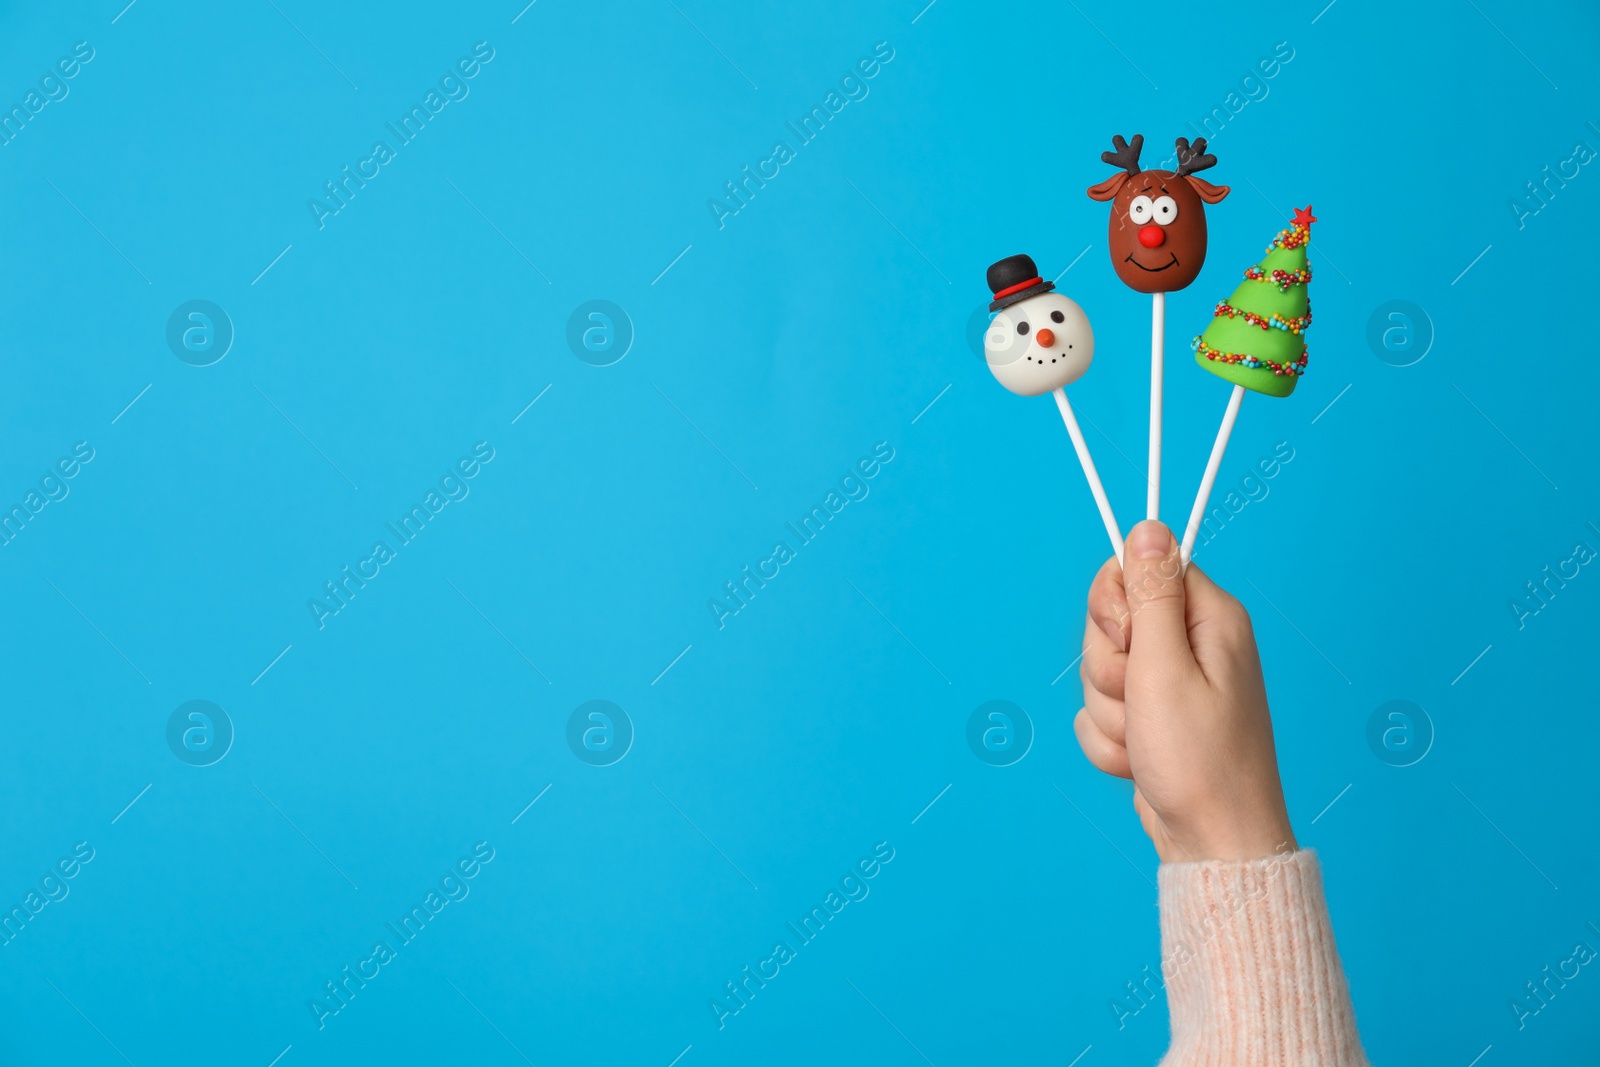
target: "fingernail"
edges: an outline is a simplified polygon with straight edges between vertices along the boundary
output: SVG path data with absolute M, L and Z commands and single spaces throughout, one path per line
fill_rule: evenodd
M 1126 651 L 1120 626 L 1113 620 L 1108 618 L 1102 621 L 1102 628 L 1120 651 Z
M 1161 523 L 1148 520 L 1135 526 L 1128 536 L 1125 546 L 1125 555 L 1137 559 L 1154 559 L 1164 557 L 1172 551 L 1173 539 L 1171 532 Z

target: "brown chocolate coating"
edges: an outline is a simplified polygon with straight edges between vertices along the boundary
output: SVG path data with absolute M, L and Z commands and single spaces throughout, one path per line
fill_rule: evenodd
M 1144 171 L 1125 178 L 1111 203 L 1108 242 L 1113 268 L 1124 284 L 1141 293 L 1171 292 L 1183 289 L 1194 281 L 1203 266 L 1207 248 L 1207 229 L 1203 201 L 1189 179 L 1168 171 Z M 1177 203 L 1177 217 L 1168 225 L 1155 227 L 1163 240 L 1153 248 L 1140 242 L 1140 231 L 1155 223 L 1139 224 L 1130 219 L 1130 204 L 1140 195 L 1153 199 L 1168 195 Z

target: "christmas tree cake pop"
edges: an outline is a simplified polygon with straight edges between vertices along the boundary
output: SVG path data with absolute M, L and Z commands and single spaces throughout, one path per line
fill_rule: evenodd
M 1104 489 L 1063 387 L 1081 378 L 1092 362 L 1094 342 L 1090 321 L 1078 304 L 1055 290 L 1054 282 L 1043 279 L 1031 257 L 1014 254 L 989 266 L 986 279 L 994 297 L 988 309 L 996 313 L 985 334 L 985 358 L 990 371 L 1001 386 L 1018 395 L 1035 396 L 1052 393 L 1072 441 L 1117 558 L 1122 558 L 1123 540 Z
M 1286 397 L 1293 391 L 1308 362 L 1303 334 L 1312 322 L 1307 287 L 1311 278 L 1306 252 L 1314 219 L 1309 208 L 1296 211 L 1292 224 L 1279 233 L 1260 262 L 1246 270 L 1245 279 L 1228 300 L 1217 303 L 1212 321 L 1193 344 L 1199 366 L 1236 385 L 1271 396 Z
M 1228 441 L 1246 389 L 1282 398 L 1292 393 L 1308 362 L 1304 334 L 1311 324 L 1311 311 L 1306 290 L 1311 277 L 1306 251 L 1314 218 L 1310 207 L 1296 210 L 1292 223 L 1278 234 L 1260 262 L 1245 271 L 1245 279 L 1229 299 L 1216 305 L 1212 322 L 1192 343 L 1199 366 L 1234 384 L 1181 544 L 1181 559 L 1186 563 L 1190 557 Z

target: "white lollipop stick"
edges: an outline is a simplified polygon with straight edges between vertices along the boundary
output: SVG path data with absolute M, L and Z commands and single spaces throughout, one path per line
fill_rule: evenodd
M 1152 319 L 1151 382 L 1149 428 L 1149 470 L 1147 500 L 1147 519 L 1159 520 L 1164 362 L 1164 323 L 1165 293 L 1153 293 Z
M 1237 418 L 1245 391 L 1243 386 L 1235 385 L 1230 398 L 1191 512 L 1181 545 L 1181 562 L 1186 566 L 1190 558 L 1228 441 Z
M 1119 565 L 1123 558 L 1124 542 L 1107 496 L 1078 423 L 1062 388 L 1058 387 L 1052 391 L 1096 503 Z

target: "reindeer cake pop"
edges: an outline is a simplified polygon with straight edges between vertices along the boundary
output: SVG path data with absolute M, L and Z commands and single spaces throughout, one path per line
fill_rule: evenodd
M 1032 257 L 1014 254 L 988 267 L 987 280 L 994 298 L 988 309 L 996 313 L 985 334 L 985 356 L 989 369 L 1002 386 L 1020 396 L 1034 396 L 1052 392 L 1074 446 L 1117 558 L 1122 558 L 1123 539 L 1094 464 L 1063 387 L 1081 378 L 1093 359 L 1094 337 L 1088 318 L 1079 305 L 1056 290 L 1053 282 L 1042 279 Z
M 1136 134 L 1129 144 L 1120 135 L 1113 138 L 1114 151 L 1102 153 L 1103 162 L 1124 168 L 1121 172 L 1087 190 L 1090 199 L 1112 202 L 1108 238 L 1112 266 L 1122 282 L 1137 292 L 1159 294 L 1181 290 L 1194 281 L 1204 263 L 1207 246 L 1205 205 L 1218 203 L 1230 193 L 1229 187 L 1214 185 L 1193 175 L 1216 164 L 1216 157 L 1206 154 L 1205 139 L 1176 138 L 1176 171 L 1141 170 L 1139 160 L 1144 138 Z
M 1229 187 L 1213 185 L 1193 175 L 1216 164 L 1215 157 L 1205 153 L 1205 139 L 1176 138 L 1176 171 L 1139 169 L 1144 136 L 1136 134 L 1130 143 L 1119 135 L 1113 137 L 1113 150 L 1102 153 L 1103 162 L 1123 168 L 1121 172 L 1087 190 L 1090 199 L 1111 202 L 1108 244 L 1113 267 L 1122 282 L 1137 292 L 1152 294 L 1152 348 L 1147 519 L 1159 519 L 1165 293 L 1181 290 L 1194 281 L 1204 263 L 1207 241 L 1205 205 L 1218 203 L 1230 193 Z

